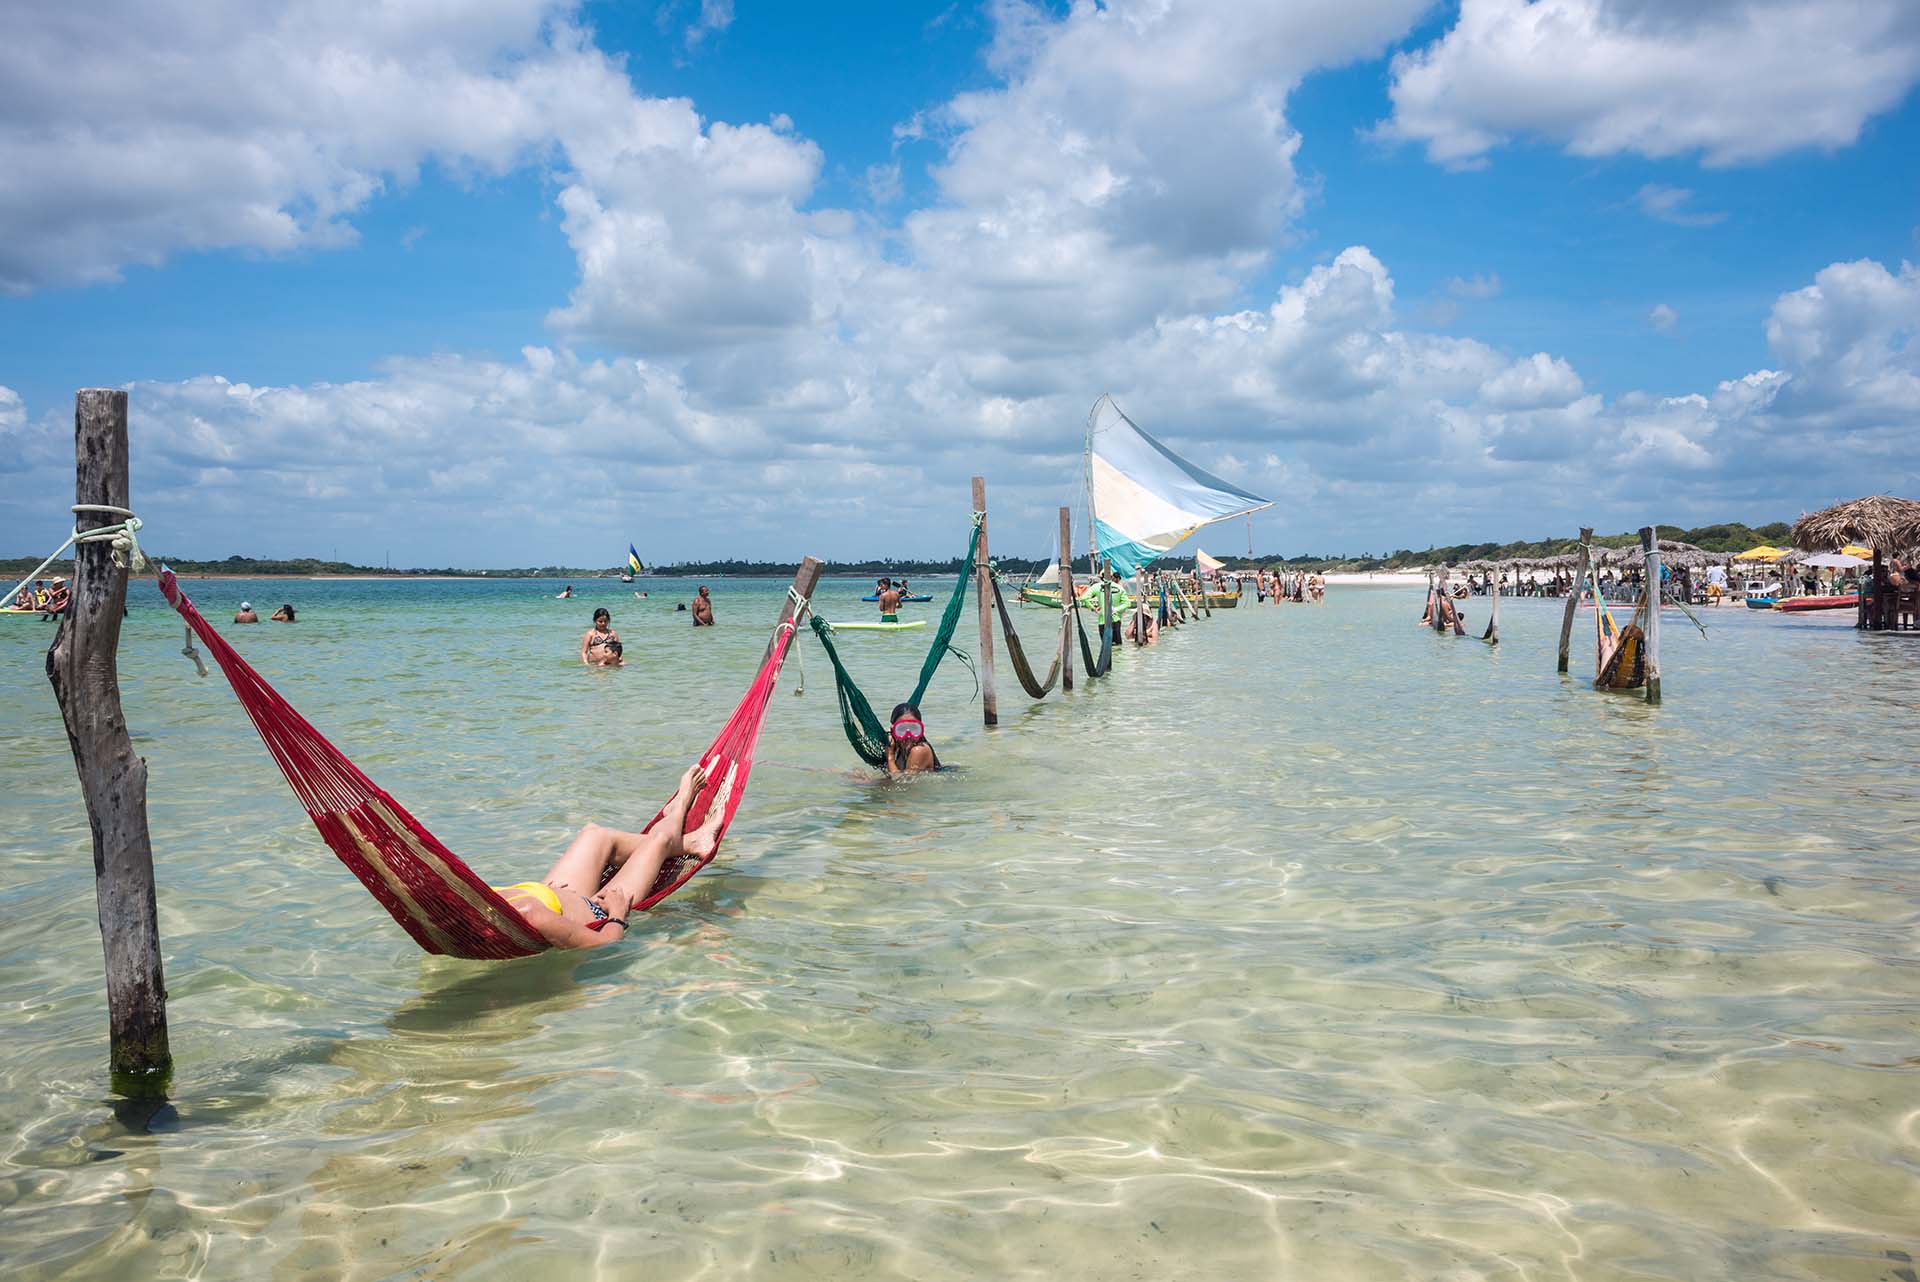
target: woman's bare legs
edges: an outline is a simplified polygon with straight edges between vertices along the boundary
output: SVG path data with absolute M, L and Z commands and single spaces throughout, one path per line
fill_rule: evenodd
M 670 861 L 689 853 L 684 827 L 686 816 L 694 799 L 705 785 L 707 776 L 703 765 L 695 765 L 683 775 L 680 787 L 653 831 L 642 838 L 642 845 L 618 865 L 618 869 L 599 894 L 590 896 L 599 900 L 611 910 L 624 907 L 644 897 L 657 879 L 661 869 Z M 718 806 L 721 793 L 717 792 L 715 802 Z
M 651 833 L 627 832 L 592 823 L 585 826 L 548 873 L 545 884 L 591 898 L 600 890 L 608 868 L 622 869 L 634 862 L 634 856 L 644 853 L 640 863 L 651 863 L 656 873 L 659 867 L 678 850 L 687 809 L 705 781 L 704 770 L 697 764 L 683 775 L 679 788 Z
M 690 858 L 708 859 L 717 847 L 718 835 L 735 783 L 737 765 L 730 764 L 721 783 L 714 793 L 702 822 L 694 831 L 684 836 L 684 851 Z

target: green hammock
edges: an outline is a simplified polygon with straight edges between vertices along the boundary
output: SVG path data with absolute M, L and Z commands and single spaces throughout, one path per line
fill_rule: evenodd
M 999 574 L 995 571 L 990 577 L 996 611 L 1000 619 L 1006 649 L 1017 679 L 1030 697 L 1037 699 L 1044 698 L 1053 688 L 1059 678 L 1068 653 L 1065 644 L 1065 634 L 1063 630 L 1053 662 L 1044 680 L 1036 677 L 1006 608 Z
M 815 615 L 811 623 L 834 671 L 836 692 L 847 740 L 863 761 L 877 769 L 885 765 L 889 731 L 872 709 L 871 703 L 853 680 L 831 640 L 832 625 Z M 950 644 L 959 624 L 969 578 L 973 577 L 980 534 L 980 522 L 977 515 L 955 589 L 947 604 L 912 695 L 905 701 L 918 706 L 944 657 L 950 652 L 967 662 L 965 653 Z
M 1110 604 L 1103 611 L 1101 620 L 1095 624 L 1101 637 L 1100 657 L 1096 663 L 1087 636 L 1087 625 L 1084 620 L 1080 598 L 1076 595 L 1073 605 L 1078 640 L 1085 671 L 1089 681 L 1107 676 L 1110 669 L 1112 658 L 1111 622 L 1104 617 L 1110 608 Z

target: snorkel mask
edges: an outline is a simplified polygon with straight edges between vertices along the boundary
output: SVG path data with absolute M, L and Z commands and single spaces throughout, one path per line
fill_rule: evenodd
M 924 740 L 924 727 L 921 721 L 908 717 L 904 717 L 893 724 L 891 732 L 893 740 L 905 743 L 917 742 Z

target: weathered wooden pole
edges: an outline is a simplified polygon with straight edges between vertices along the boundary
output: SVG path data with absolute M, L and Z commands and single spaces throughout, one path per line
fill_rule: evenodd
M 1061 671 L 1062 691 L 1072 690 L 1074 625 L 1072 605 L 1074 601 L 1071 564 L 1071 509 L 1064 506 L 1059 509 L 1059 547 L 1060 551 L 1059 574 L 1061 597 L 1063 662 Z
M 125 606 L 128 573 L 106 541 L 77 542 L 71 604 L 58 626 L 45 666 L 63 716 L 90 821 L 99 923 L 104 947 L 110 1023 L 110 1069 L 113 1090 L 133 1098 L 164 1098 L 172 1070 L 167 1024 L 152 854 L 146 812 L 146 764 L 132 749 L 117 685 L 117 649 Z M 75 397 L 76 504 L 129 507 L 128 399 L 125 390 L 84 389 Z M 108 512 L 78 512 L 75 526 L 82 534 L 124 519 Z
M 974 476 L 971 480 L 973 511 L 979 514 L 980 528 L 976 562 L 976 589 L 979 637 L 979 657 L 977 667 L 980 678 L 984 726 L 997 726 L 997 699 L 995 686 L 992 609 L 991 595 L 992 591 L 984 477 Z
M 1490 612 L 1488 627 L 1482 639 L 1491 644 L 1498 644 L 1499 638 L 1498 632 L 1500 597 L 1500 575 L 1496 572 L 1492 577 Z
M 1569 670 L 1570 645 L 1572 628 L 1583 590 L 1589 559 L 1588 545 L 1592 534 L 1592 527 L 1580 527 L 1580 549 L 1577 556 L 1574 576 L 1567 597 L 1559 639 L 1558 650 L 1557 671 L 1564 674 Z
M 1646 702 L 1653 704 L 1661 702 L 1661 680 L 1659 662 L 1660 618 L 1664 601 L 1664 589 L 1661 576 L 1661 559 L 1654 528 L 1650 526 L 1639 530 L 1643 552 L 1645 583 L 1643 591 L 1648 607 L 1644 629 Z
M 786 598 L 775 630 L 763 651 L 762 664 L 770 656 L 779 635 L 779 625 L 792 620 L 797 628 L 806 624 L 795 598 L 809 603 L 823 570 L 823 562 L 808 555 L 798 568 L 790 588 L 791 595 Z

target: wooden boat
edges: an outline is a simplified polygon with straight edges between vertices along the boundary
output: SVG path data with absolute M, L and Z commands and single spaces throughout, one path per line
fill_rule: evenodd
M 1018 588 L 1021 602 L 1053 609 L 1060 609 L 1061 599 L 1059 589 L 1025 585 Z M 1098 584 L 1089 583 L 1079 587 L 1077 594 L 1082 610 L 1092 610 L 1098 615 L 1104 608 Z M 1114 616 L 1117 621 L 1135 603 L 1125 588 L 1115 585 L 1112 592 Z
M 1208 608 L 1217 609 L 1228 609 L 1237 607 L 1240 597 L 1240 592 L 1236 590 L 1228 593 L 1210 592 L 1205 594 L 1205 604 Z
M 1774 609 L 1783 612 L 1803 612 L 1857 608 L 1860 599 L 1858 593 L 1843 595 L 1793 597 L 1775 602 Z
M 1745 599 L 1746 607 L 1753 610 L 1770 610 L 1776 608 L 1778 604 L 1776 598 L 1769 596 L 1750 596 Z

